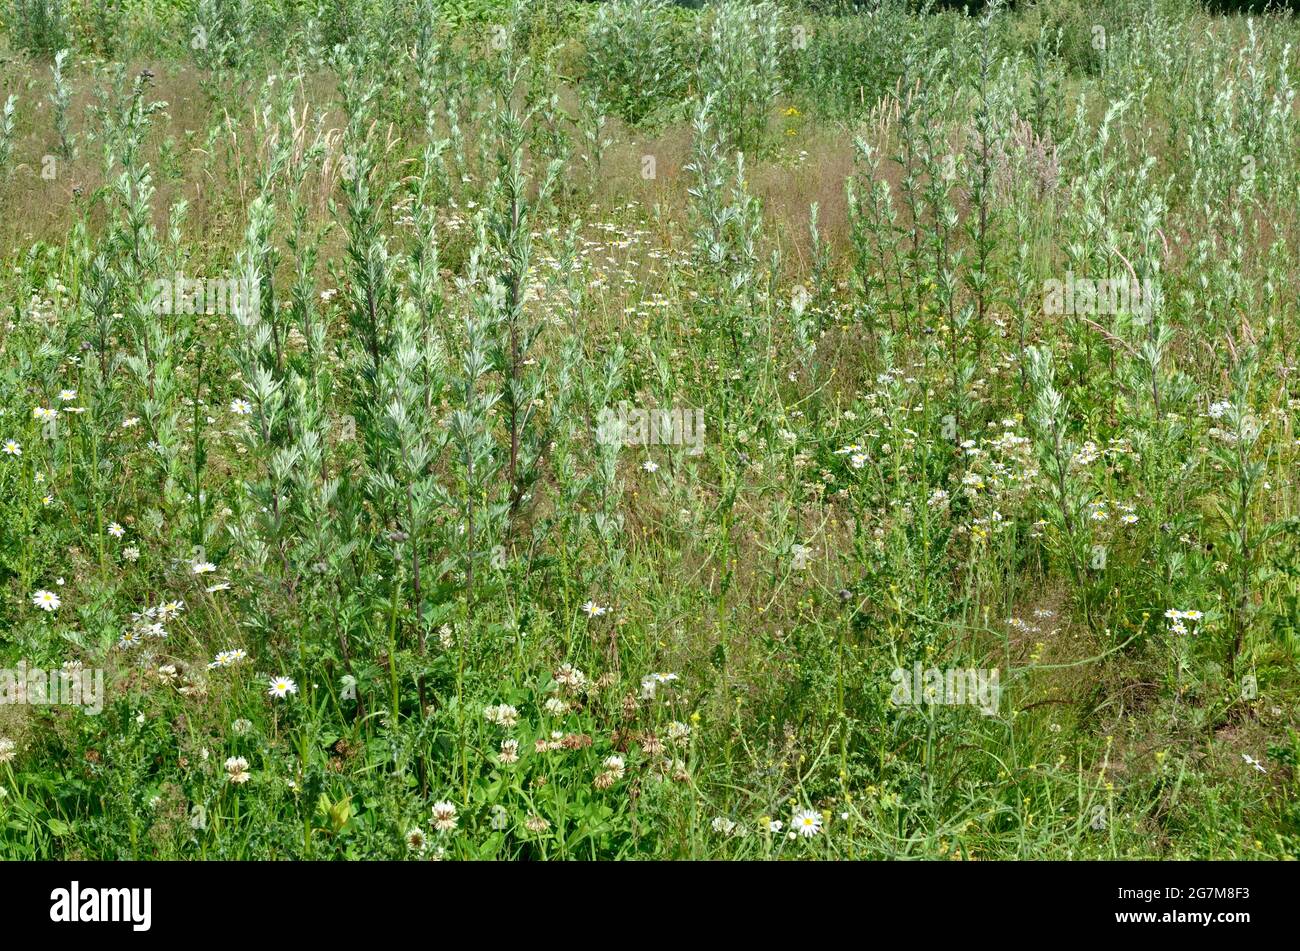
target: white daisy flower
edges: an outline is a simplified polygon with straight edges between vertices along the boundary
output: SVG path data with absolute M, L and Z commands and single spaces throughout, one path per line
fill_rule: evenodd
M 32 598 L 33 605 L 47 612 L 52 612 L 59 608 L 61 604 L 61 600 L 55 593 L 42 589 L 35 592 Z
M 817 835 L 821 830 L 823 820 L 821 814 L 814 810 L 804 809 L 794 813 L 792 817 L 792 830 L 805 838 Z
M 294 680 L 282 676 L 272 678 L 269 682 L 269 695 L 274 698 L 284 698 L 291 694 L 297 694 L 298 688 Z

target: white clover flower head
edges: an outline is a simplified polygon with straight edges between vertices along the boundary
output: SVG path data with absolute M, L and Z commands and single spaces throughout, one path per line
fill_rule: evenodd
M 441 833 L 452 832 L 457 826 L 457 809 L 452 803 L 445 801 L 438 801 L 433 804 L 431 822 L 434 829 Z
M 488 722 L 508 729 L 512 728 L 518 723 L 518 712 L 516 708 L 508 704 L 485 706 L 484 715 Z
M 251 777 L 248 771 L 248 761 L 243 756 L 239 757 L 231 756 L 224 763 L 225 769 L 228 774 L 230 782 L 236 784 L 242 784 L 248 781 Z

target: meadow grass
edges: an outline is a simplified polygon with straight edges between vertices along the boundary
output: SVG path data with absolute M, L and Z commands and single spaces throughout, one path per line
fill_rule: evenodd
M 1049 1 L 963 12 L 900 3 L 574 1 L 2 0 L 0 24 L 0 856 L 11 859 L 903 859 L 1295 858 L 1300 851 L 1298 398 L 1289 389 L 1300 357 L 1300 111 L 1293 17 L 1213 14 L 1185 0 Z

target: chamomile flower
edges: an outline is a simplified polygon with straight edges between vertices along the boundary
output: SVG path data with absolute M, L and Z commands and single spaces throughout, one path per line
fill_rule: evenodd
M 185 608 L 185 602 L 178 599 L 164 602 L 148 612 L 164 621 L 172 617 L 179 615 Z
M 109 535 L 114 538 L 122 538 L 125 534 L 125 529 L 118 523 L 115 521 L 110 523 L 106 530 Z
M 590 618 L 594 618 L 599 617 L 607 613 L 608 609 L 600 605 L 593 601 L 589 600 L 582 605 L 581 610 Z
M 216 567 L 212 562 L 203 561 L 192 564 L 192 573 L 198 575 L 216 572 Z
M 0 448 L 0 452 L 6 455 L 15 456 L 22 456 L 22 450 L 21 446 L 16 440 L 6 440 Z
M 76 399 L 77 393 L 76 389 L 64 389 L 60 391 L 59 396 L 60 401 L 65 402 L 70 402 Z
M 252 415 L 252 405 L 247 400 L 238 398 L 231 401 L 229 405 L 229 409 L 232 414 L 242 416 Z
M 647 460 L 641 464 L 641 468 L 648 473 L 653 473 L 658 471 L 659 465 L 652 460 Z
M 58 609 L 61 604 L 61 600 L 55 593 L 42 589 L 35 592 L 32 598 L 33 605 L 47 612 L 52 612 Z
M 285 698 L 291 694 L 296 694 L 299 690 L 294 680 L 287 677 L 280 676 L 274 677 L 269 681 L 269 687 L 268 694 L 273 698 Z
M 795 812 L 792 817 L 792 829 L 801 836 L 807 838 L 817 835 L 821 830 L 823 820 L 821 814 L 814 810 L 804 809 Z

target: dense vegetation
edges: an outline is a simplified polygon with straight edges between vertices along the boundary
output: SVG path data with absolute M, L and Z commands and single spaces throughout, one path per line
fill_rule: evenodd
M 1294 18 L 1214 14 L 1185 0 L 1050 0 L 962 12 L 896 3 L 605 3 L 384 0 L 0 0 L 0 856 L 11 858 L 1280 858 L 1300 855 L 1298 399 L 1291 389 L 1300 359 L 1300 114 Z M 44 686 L 104 682 L 96 702 L 43 703 L 29 670 L 52 671 Z M 622 427 L 651 413 L 647 440 Z

